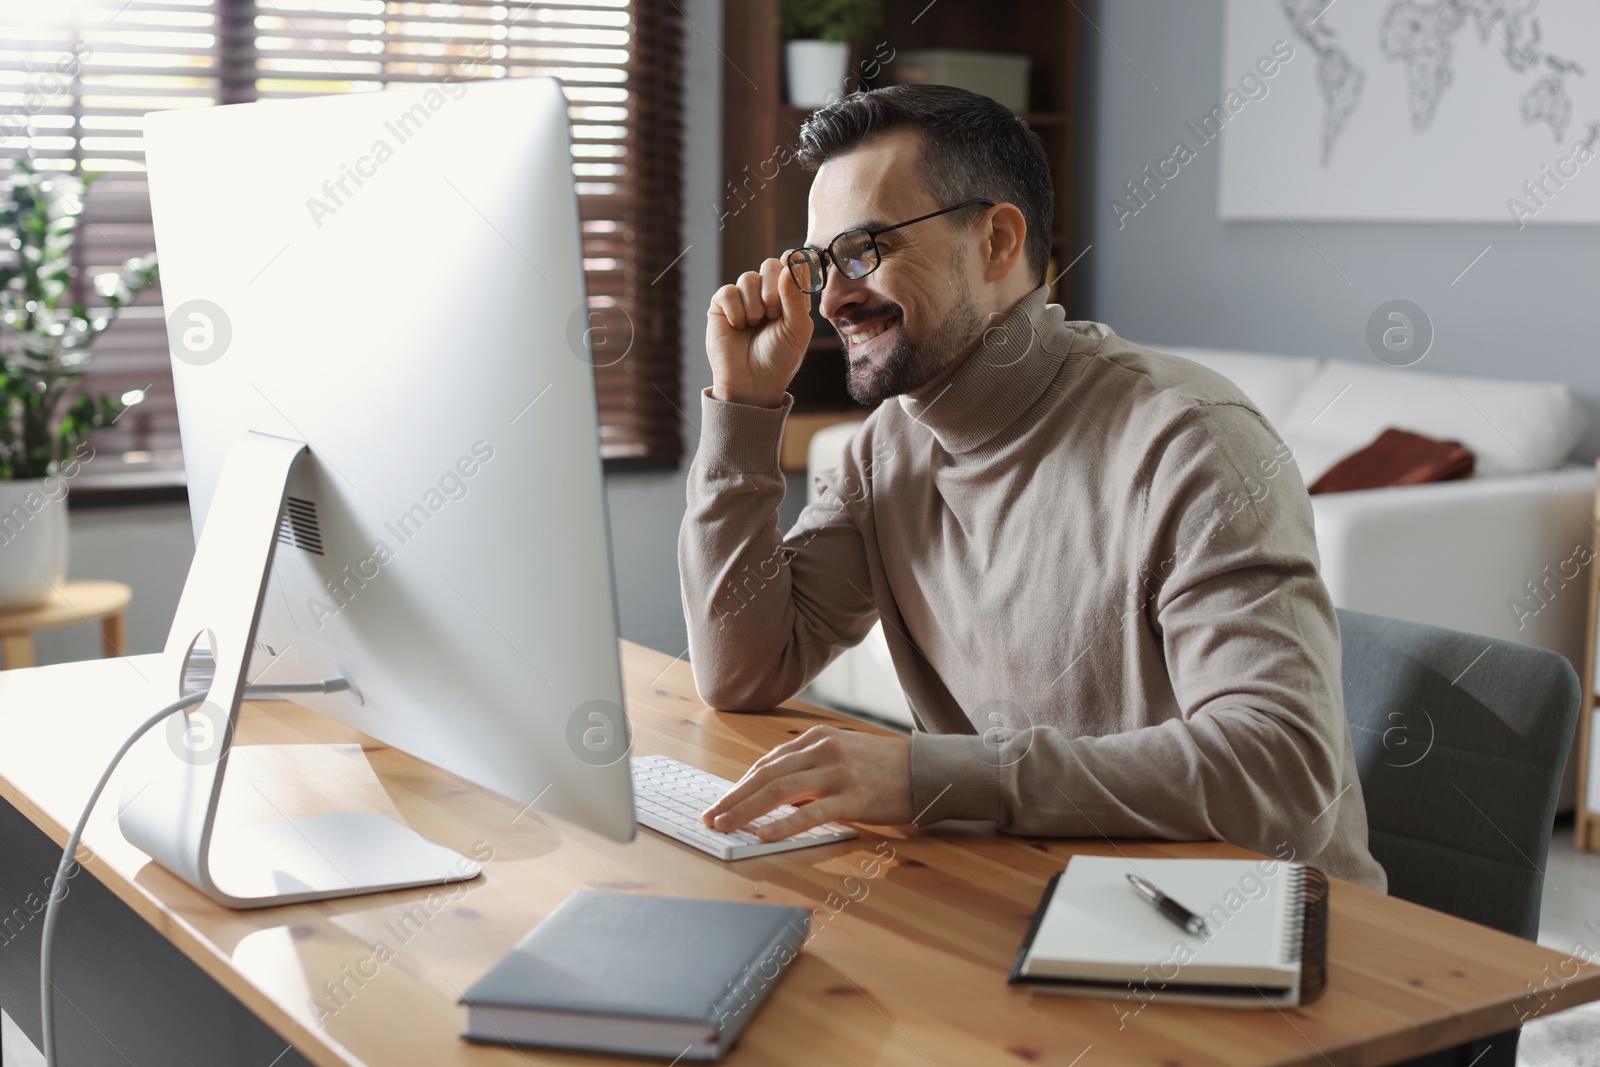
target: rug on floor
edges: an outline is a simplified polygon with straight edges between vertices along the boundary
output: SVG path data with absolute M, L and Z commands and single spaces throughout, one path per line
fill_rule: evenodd
M 1600 1067 L 1600 1003 L 1590 1003 L 1543 1018 L 1532 1020 L 1523 1027 L 1518 1047 L 1518 1067 Z

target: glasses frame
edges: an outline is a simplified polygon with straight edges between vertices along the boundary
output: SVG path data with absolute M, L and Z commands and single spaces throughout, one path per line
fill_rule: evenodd
M 803 244 L 785 254 L 785 263 L 791 277 L 798 288 L 809 295 L 818 295 L 826 289 L 830 263 L 848 279 L 857 280 L 867 277 L 881 266 L 882 259 L 877 240 L 879 235 L 904 228 L 913 224 L 977 205 L 993 207 L 996 203 L 986 198 L 973 198 L 903 222 L 876 228 L 855 227 L 837 234 L 829 243 L 826 250 Z M 837 266 L 839 261 L 832 249 L 845 236 L 858 233 L 866 234 L 875 262 L 871 268 L 859 275 L 853 276 Z M 792 257 L 803 250 L 815 253 L 821 266 L 821 284 L 813 290 L 803 284 L 796 271 Z

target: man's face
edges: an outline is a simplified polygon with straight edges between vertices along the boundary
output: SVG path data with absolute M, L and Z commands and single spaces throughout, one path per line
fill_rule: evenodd
M 977 206 L 878 236 L 882 265 L 863 279 L 849 280 L 830 263 L 819 309 L 840 333 L 848 360 L 848 391 L 859 403 L 874 404 L 890 396 L 917 392 L 975 345 L 984 322 L 973 296 L 973 216 L 984 209 Z M 885 134 L 820 166 L 810 192 L 807 245 L 823 249 L 842 231 L 901 222 L 949 206 L 933 202 L 918 173 L 921 134 L 904 129 Z

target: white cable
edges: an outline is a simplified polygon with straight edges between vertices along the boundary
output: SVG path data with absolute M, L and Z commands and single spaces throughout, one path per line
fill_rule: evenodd
M 76 825 L 68 839 L 52 883 L 42 925 L 40 959 L 41 1024 L 46 1067 L 56 1067 L 55 1052 L 52 967 L 53 945 L 58 903 L 64 893 L 69 869 L 92 811 L 117 766 L 133 744 L 152 728 L 176 712 L 203 702 L 209 693 L 201 691 L 178 699 L 141 724 L 116 752 L 91 794 Z M 344 691 L 350 687 L 347 679 L 337 678 L 319 682 L 244 686 L 243 699 L 250 699 L 279 694 Z

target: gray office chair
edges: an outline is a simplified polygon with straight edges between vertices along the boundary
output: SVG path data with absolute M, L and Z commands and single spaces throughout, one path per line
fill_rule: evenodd
M 1344 699 L 1368 816 L 1370 851 L 1388 873 L 1389 894 L 1531 940 L 1537 937 L 1545 865 L 1559 789 L 1580 710 L 1580 682 L 1568 660 L 1549 650 L 1352 611 L 1338 610 L 1343 644 Z M 1514 1065 L 1517 1030 L 1442 1056 L 1414 1061 L 1418 1064 Z

